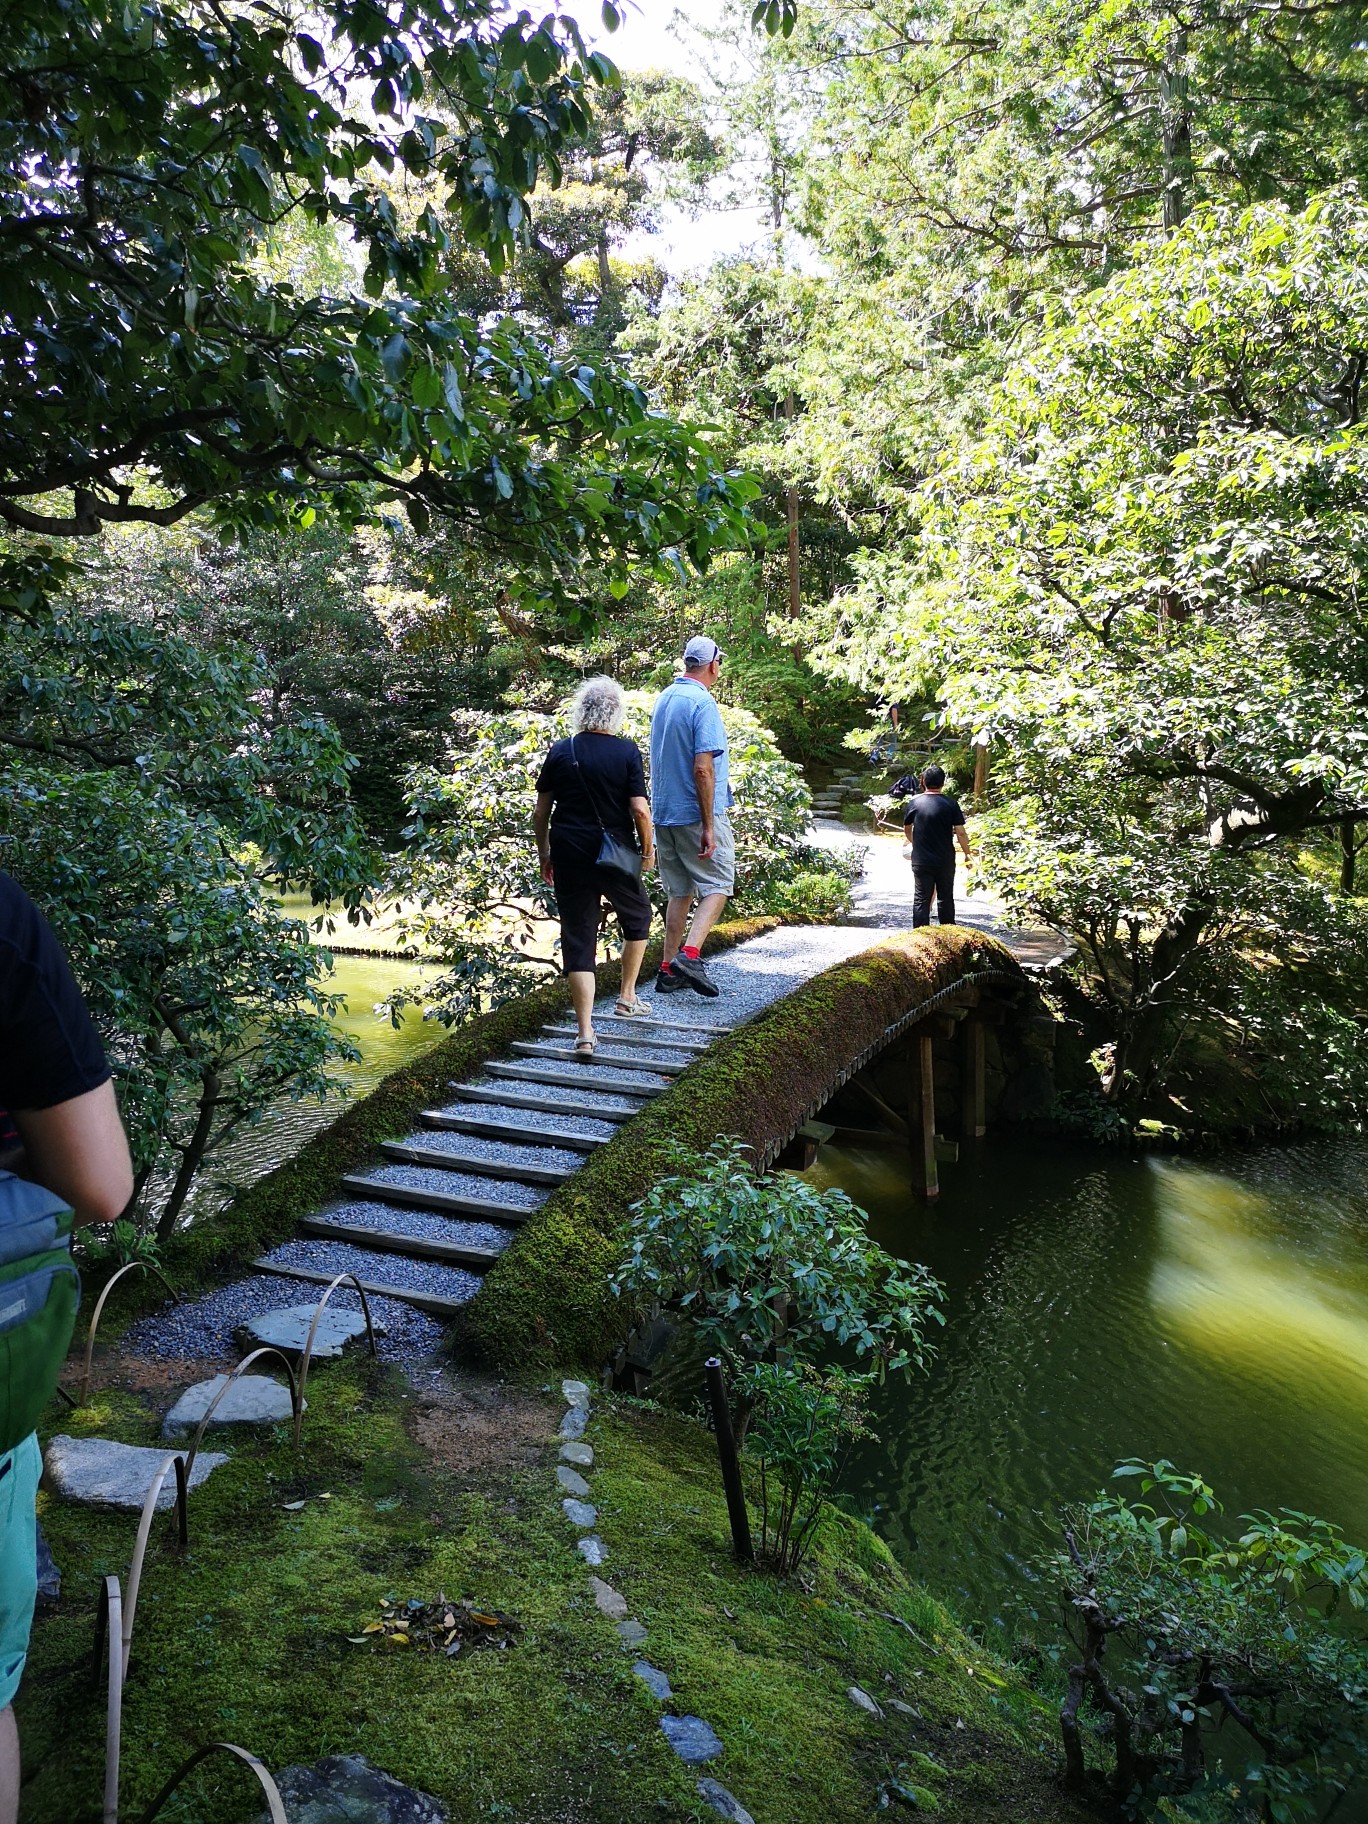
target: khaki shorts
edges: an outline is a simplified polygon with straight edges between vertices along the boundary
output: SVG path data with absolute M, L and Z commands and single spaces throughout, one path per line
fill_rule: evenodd
M 724 814 L 717 817 L 714 827 L 717 847 L 709 859 L 701 858 L 699 852 L 702 836 L 702 822 L 677 826 L 656 826 L 655 837 L 660 878 L 670 898 L 695 896 L 699 898 L 714 894 L 733 895 L 735 875 L 735 843 L 729 820 Z

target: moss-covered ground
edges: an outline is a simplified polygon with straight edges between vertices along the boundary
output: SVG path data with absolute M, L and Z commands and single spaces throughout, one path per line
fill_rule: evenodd
M 154 1530 L 125 1693 L 123 1816 L 137 1817 L 168 1772 L 200 1742 L 223 1737 L 253 1749 L 272 1767 L 353 1751 L 444 1800 L 452 1818 L 612 1824 L 712 1818 L 658 1728 L 659 1709 L 636 1678 L 611 1622 L 598 1613 L 554 1484 L 556 1403 L 486 1383 L 484 1454 L 473 1467 L 460 1448 L 460 1418 L 441 1402 L 457 1389 L 450 1373 L 422 1392 L 396 1372 L 358 1359 L 318 1370 L 298 1458 L 285 1431 L 234 1444 L 231 1461 L 192 1495 L 190 1553 L 174 1556 L 170 1517 Z M 710 1439 L 692 1423 L 624 1402 L 606 1402 L 592 1417 L 593 1490 L 611 1578 L 650 1632 L 645 1653 L 671 1677 L 678 1705 L 712 1721 L 727 1746 L 714 1771 L 765 1824 L 829 1824 L 877 1816 L 898 1780 L 947 1821 L 1085 1818 L 1055 1785 L 1051 1716 L 1005 1670 L 986 1661 L 936 1604 L 909 1583 L 870 1532 L 844 1519 L 833 1524 L 809 1576 L 788 1585 L 733 1565 Z M 25 1824 L 82 1824 L 99 1816 L 104 1700 L 91 1681 L 91 1652 L 100 1579 L 127 1573 L 136 1516 L 95 1513 L 44 1497 L 42 1520 L 66 1580 L 58 1612 L 38 1621 L 18 1710 L 25 1749 Z M 355 1643 L 386 1597 L 429 1598 L 441 1592 L 511 1612 L 523 1625 L 514 1645 L 448 1660 L 398 1646 Z M 65 1430 L 152 1444 L 169 1394 L 119 1388 L 60 1420 Z M 256 1810 L 245 1775 L 209 1764 L 165 1814 L 201 1824 L 243 1824 Z M 845 1696 L 850 1684 L 914 1708 L 872 1720 Z M 517 1418 L 524 1447 L 487 1448 L 503 1402 Z

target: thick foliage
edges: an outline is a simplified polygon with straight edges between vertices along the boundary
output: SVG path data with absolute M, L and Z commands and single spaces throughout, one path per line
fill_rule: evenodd
M 590 91 L 616 84 L 616 72 L 563 15 L 509 17 L 486 0 L 405 0 L 383 7 L 334 0 L 307 14 L 150 0 L 136 8 L 21 0 L 7 9 L 0 63 L 0 363 L 7 406 L 0 432 L 0 524 L 31 532 L 89 537 L 110 521 L 170 523 L 202 507 L 226 527 L 277 526 L 324 501 L 347 519 L 399 502 L 419 530 L 436 514 L 518 558 L 518 588 L 553 586 L 589 555 L 616 571 L 675 547 L 702 563 L 715 542 L 736 537 L 748 485 L 717 470 L 699 439 L 649 409 L 638 387 L 612 366 L 553 353 L 511 318 L 479 319 L 451 307 L 441 259 L 455 240 L 483 253 L 497 271 L 526 225 L 526 197 L 540 181 L 559 184 L 565 152 L 590 130 Z M 259 252 L 291 217 L 350 236 L 364 258 L 366 298 L 305 292 L 263 270 Z M 406 228 L 377 178 L 397 168 L 437 191 L 439 200 Z M 26 613 L 48 584 L 52 555 L 38 551 L 7 578 L 9 605 Z
M 1368 1652 L 1336 1615 L 1342 1603 L 1356 1612 L 1368 1605 L 1366 1558 L 1326 1522 L 1289 1510 L 1241 1516 L 1235 1540 L 1211 1531 L 1206 1518 L 1222 1508 L 1202 1478 L 1180 1473 L 1171 1465 L 1131 1462 L 1116 1470 L 1117 1477 L 1139 1477 L 1141 1494 L 1157 1491 L 1159 1506 L 1107 1494 L 1064 1515 L 1065 1546 L 1041 1566 L 1065 1604 L 1065 1628 L 1077 1652 L 1061 1717 L 1070 1782 L 1080 1784 L 1085 1770 L 1079 1717 L 1086 1699 L 1109 1719 L 1119 1795 L 1147 1815 L 1164 1792 L 1202 1795 L 1204 1819 L 1317 1817 L 1327 1796 L 1357 1786 L 1368 1750 Z M 1217 1729 L 1239 1731 L 1242 1752 L 1237 1761 L 1225 1750 L 1221 1771 L 1206 1769 L 1207 1746 Z M 1105 1663 L 1112 1640 L 1136 1665 L 1141 1689 L 1131 1688 L 1132 1668 Z
M 1142 1100 L 1192 1015 L 1231 1017 L 1280 986 L 1287 1017 L 1326 1026 L 1307 991 L 1338 973 L 1340 1013 L 1366 1005 L 1351 960 L 1363 953 L 1360 908 L 1315 886 L 1301 869 L 1302 848 L 1368 816 L 1368 742 L 1361 705 L 1368 655 L 1356 594 L 1368 543 L 1359 389 L 1368 300 L 1363 281 L 1368 215 L 1356 191 L 1342 190 L 1296 214 L 1281 206 L 1199 214 L 1137 268 L 1096 295 L 1011 372 L 982 436 L 963 441 L 919 497 L 917 542 L 868 560 L 830 652 L 854 677 L 916 683 L 934 666 L 952 723 L 993 736 L 995 779 L 1013 795 L 997 826 L 996 873 L 1016 902 L 1081 939 L 1089 992 L 1112 1050 L 1106 1081 L 1118 1100 Z M 1303 967 L 1294 974 L 1260 967 L 1285 946 Z M 1346 1100 L 1363 1101 L 1368 1080 L 1351 1071 Z

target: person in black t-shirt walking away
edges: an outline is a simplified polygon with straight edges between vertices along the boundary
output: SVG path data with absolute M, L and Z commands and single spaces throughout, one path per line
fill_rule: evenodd
M 614 1013 L 625 1018 L 646 1014 L 634 991 L 653 917 L 649 897 L 641 881 L 618 869 L 599 865 L 598 858 L 606 834 L 635 851 L 638 841 L 643 868 L 654 864 L 653 828 L 640 748 L 620 734 L 626 705 L 621 687 L 609 677 L 594 677 L 581 686 L 571 705 L 572 737 L 552 744 L 537 780 L 533 820 L 542 877 L 554 889 L 561 928 L 562 969 L 568 977 L 577 1024 L 576 1054 L 592 1060 L 597 1041 L 591 1024 L 596 985 L 594 967 L 603 900 L 616 912 L 623 937 L 622 978 Z
M 956 866 L 954 845 L 957 841 L 967 863 L 972 859 L 963 812 L 955 799 L 944 794 L 945 772 L 939 765 L 928 765 L 922 777 L 923 790 L 908 801 L 904 814 L 904 830 L 912 849 L 911 863 L 914 885 L 913 928 L 929 924 L 933 895 L 941 925 L 955 924 L 954 883 Z

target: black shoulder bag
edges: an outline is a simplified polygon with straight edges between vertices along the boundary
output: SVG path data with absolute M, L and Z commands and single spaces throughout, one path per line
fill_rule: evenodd
M 596 859 L 596 865 L 619 873 L 639 883 L 642 872 L 642 856 L 635 848 L 623 843 L 606 829 L 592 791 L 580 766 L 575 749 L 575 736 L 570 739 L 571 758 L 601 830 L 601 843 Z

